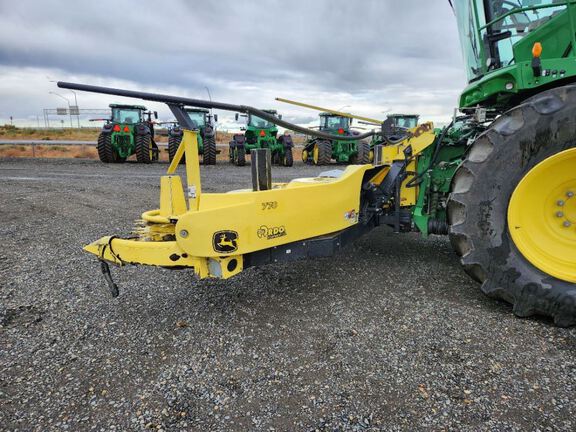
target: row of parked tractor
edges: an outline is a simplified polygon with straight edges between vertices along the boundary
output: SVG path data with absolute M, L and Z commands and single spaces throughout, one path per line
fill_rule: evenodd
M 121 163 L 134 154 L 139 163 L 150 163 L 159 160 L 159 148 L 155 139 L 155 125 L 168 125 L 168 155 L 171 162 L 182 140 L 184 130 L 176 121 L 168 122 L 157 122 L 157 112 L 148 111 L 145 106 L 111 104 L 111 117 L 106 120 L 98 139 L 97 149 L 100 160 L 106 163 Z M 289 132 L 279 133 L 278 127 L 270 121 L 250 114 L 236 114 L 235 120 L 245 122 L 241 133 L 235 134 L 229 144 L 229 162 L 238 166 L 245 166 L 247 157 L 254 149 L 267 148 L 271 151 L 272 164 L 289 167 L 293 165 L 294 157 L 294 143 Z M 315 165 L 327 165 L 334 162 L 341 164 L 365 164 L 373 161 L 375 146 L 382 143 L 375 137 L 371 141 L 326 139 L 309 137 L 305 142 L 300 156 L 305 163 Z M 192 126 L 198 133 L 198 148 L 202 163 L 206 165 L 215 165 L 217 160 L 216 127 L 218 116 L 205 109 L 199 108 L 185 108 Z M 354 118 L 366 119 L 351 114 L 328 110 L 319 114 L 320 123 L 318 128 L 321 132 L 349 137 L 361 134 L 353 128 Z M 399 133 L 417 126 L 419 116 L 412 114 L 390 114 L 387 119 L 387 125 Z M 376 120 L 359 121 L 360 128 L 367 126 L 380 127 L 382 123 Z M 282 119 L 276 110 L 264 110 L 267 114 Z

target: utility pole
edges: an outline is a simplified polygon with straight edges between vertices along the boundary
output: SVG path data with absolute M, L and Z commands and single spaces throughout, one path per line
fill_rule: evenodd
M 63 99 L 67 102 L 68 108 L 69 117 L 70 121 L 70 128 L 73 128 L 72 117 L 70 104 L 68 99 L 65 97 L 55 92 L 49 92 L 49 94 L 52 94 L 57 96 Z
M 80 128 L 79 116 L 80 112 L 79 113 L 79 108 L 77 100 L 77 96 L 75 91 L 69 89 L 69 91 L 70 91 L 74 94 L 76 111 L 77 123 L 77 127 Z
M 209 100 L 212 102 L 211 94 L 209 89 L 208 86 L 205 86 L 205 88 L 209 97 Z M 213 113 L 213 111 L 211 107 L 210 109 L 210 115 L 214 114 Z

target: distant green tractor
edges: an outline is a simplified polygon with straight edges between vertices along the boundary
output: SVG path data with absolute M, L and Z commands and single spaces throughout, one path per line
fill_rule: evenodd
M 286 132 L 278 137 L 278 130 L 276 125 L 266 120 L 251 114 L 245 115 L 236 114 L 236 121 L 238 121 L 240 116 L 247 118 L 247 126 L 243 129 L 245 134 L 235 134 L 229 144 L 229 156 L 230 162 L 238 166 L 244 166 L 246 162 L 246 155 L 255 149 L 267 148 L 271 150 L 272 163 L 278 165 L 289 167 L 293 166 L 293 142 L 291 136 Z M 278 114 L 276 110 L 262 110 L 265 112 L 271 114 L 280 119 L 283 117 Z
M 137 105 L 125 105 L 111 104 L 112 117 L 107 119 L 98 138 L 97 148 L 100 161 L 107 163 L 122 163 L 131 155 L 136 154 L 137 161 L 141 163 L 149 163 L 158 160 L 158 147 L 154 140 L 154 123 L 151 118 L 153 114 L 157 118 L 157 112 L 146 111 L 146 107 Z
M 325 165 L 330 164 L 333 159 L 338 163 L 365 164 L 370 163 L 370 143 L 362 141 L 347 141 L 331 140 L 320 138 L 311 138 L 305 144 L 302 154 L 302 160 L 306 163 L 317 165 Z M 359 133 L 351 130 L 352 118 L 328 112 L 322 112 L 320 115 L 320 125 L 319 130 L 323 132 L 345 136 L 349 136 L 358 135 Z
M 198 131 L 198 152 L 202 157 L 202 163 L 205 165 L 215 165 L 217 156 L 216 139 L 216 133 L 215 122 L 217 122 L 217 114 L 212 115 L 208 110 L 197 108 L 184 108 L 191 121 L 194 130 Z M 172 161 L 182 140 L 183 134 L 183 130 L 177 123 L 169 132 L 168 146 L 169 160 Z M 184 163 L 186 157 L 183 156 L 180 163 Z

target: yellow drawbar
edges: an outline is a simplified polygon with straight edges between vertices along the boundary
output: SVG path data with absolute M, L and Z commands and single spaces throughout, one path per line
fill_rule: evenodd
M 335 239 L 331 247 L 338 249 L 340 245 L 337 236 L 359 225 L 361 193 L 366 182 L 377 186 L 385 179 L 392 163 L 398 160 L 405 160 L 404 150 L 410 145 L 415 156 L 434 142 L 433 126 L 429 123 L 426 129 L 413 134 L 403 142 L 386 147 L 382 153 L 384 159 L 376 165 L 351 165 L 337 174 L 331 173 L 312 178 L 299 178 L 286 183 L 273 184 L 271 189 L 258 191 L 242 190 L 225 193 L 203 193 L 201 188 L 197 132 L 186 130 L 181 143 L 161 183 L 159 208 L 145 212 L 132 237 L 124 239 L 106 236 L 85 247 L 85 250 L 95 255 L 101 260 L 119 265 L 132 264 L 156 265 L 171 268 L 192 268 L 200 278 L 211 277 L 228 278 L 242 271 L 247 265 L 274 260 L 273 254 L 282 247 L 282 254 L 292 254 L 291 248 L 326 240 Z M 413 205 L 418 189 L 402 187 L 400 198 L 402 206 Z M 175 173 L 184 154 L 187 185 L 183 186 L 181 178 Z M 412 173 L 416 172 L 416 158 L 408 161 L 408 170 Z M 324 252 L 312 248 L 305 253 L 320 254 Z M 404 184 L 412 178 L 410 173 Z

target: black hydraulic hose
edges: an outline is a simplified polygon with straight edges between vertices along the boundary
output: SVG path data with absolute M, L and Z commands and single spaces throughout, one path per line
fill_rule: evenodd
M 453 120 L 449 125 L 444 127 L 442 131 L 440 136 L 436 139 L 436 143 L 432 157 L 430 161 L 429 167 L 432 167 L 435 163 L 437 158 L 444 139 L 448 130 L 454 124 Z M 406 187 L 409 188 L 414 187 L 420 184 L 423 176 L 426 172 L 423 172 L 413 177 L 410 181 L 407 182 Z
M 383 134 L 380 134 L 383 140 L 389 145 L 395 145 L 400 143 L 406 140 L 409 136 L 408 134 L 404 135 L 399 138 L 395 140 L 393 140 L 389 138 Z
M 107 263 L 103 260 L 100 261 L 101 266 L 101 270 L 111 293 L 112 297 L 118 297 L 119 295 L 119 290 L 118 286 L 114 282 L 111 275 L 108 263 Z
M 127 97 L 136 98 L 156 102 L 165 103 L 171 105 L 190 106 L 211 109 L 217 109 L 240 112 L 253 115 L 290 130 L 319 138 L 330 140 L 349 141 L 356 141 L 376 135 L 378 132 L 372 131 L 359 135 L 350 136 L 342 135 L 335 135 L 318 131 L 314 131 L 282 120 L 271 114 L 253 107 L 244 105 L 237 105 L 225 103 L 160 94 L 128 90 L 74 83 L 58 81 L 57 86 L 61 88 Z

